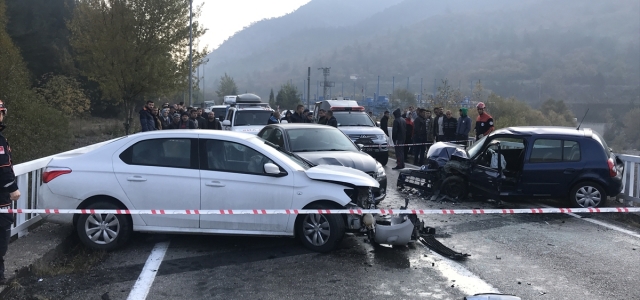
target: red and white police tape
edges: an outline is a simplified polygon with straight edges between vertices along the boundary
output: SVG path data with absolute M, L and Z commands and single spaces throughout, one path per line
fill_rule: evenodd
M 540 208 L 518 209 L 409 209 L 264 209 L 242 210 L 165 210 L 159 209 L 155 210 L 93 209 L 0 209 L 0 213 L 11 213 L 24 214 L 28 213 L 49 214 L 122 214 L 137 215 L 141 214 L 164 215 L 284 215 L 311 214 L 363 214 L 367 213 L 378 214 L 404 214 L 427 215 L 473 214 L 543 214 L 566 213 L 629 213 L 640 212 L 640 207 L 609 207 L 607 208 Z

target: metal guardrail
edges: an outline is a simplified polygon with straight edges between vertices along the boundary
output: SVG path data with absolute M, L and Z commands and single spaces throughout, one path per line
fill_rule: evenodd
M 76 149 L 23 163 L 14 166 L 14 170 L 17 180 L 18 187 L 21 192 L 21 197 L 11 205 L 13 209 L 33 209 L 37 208 L 38 196 L 39 189 L 42 182 L 41 179 L 43 169 L 46 167 L 53 157 L 68 156 L 87 152 L 108 143 L 114 140 L 107 141 Z M 17 235 L 21 237 L 27 234 L 29 227 L 41 220 L 41 216 L 34 213 L 27 213 L 23 214 L 16 214 L 14 224 L 11 230 L 11 236 Z
M 623 182 L 623 190 L 619 196 L 622 200 L 631 202 L 635 202 L 635 204 L 640 204 L 640 156 L 628 155 L 617 155 L 624 163 L 624 171 L 622 180 Z
M 13 166 L 21 194 L 20 199 L 12 204 L 12 209 L 33 209 L 37 208 L 39 190 L 42 180 L 42 171 L 54 157 L 69 156 L 85 153 L 115 140 L 111 140 L 80 148 L 27 162 Z M 625 164 L 623 179 L 624 188 L 621 194 L 624 200 L 633 202 L 640 203 L 640 156 L 626 155 L 617 155 Z M 11 231 L 12 236 L 17 234 L 20 238 L 28 233 L 28 228 L 41 220 L 40 215 L 33 213 L 28 213 L 24 214 L 16 214 L 16 220 Z M 469 138 L 469 146 L 473 143 L 475 139 Z

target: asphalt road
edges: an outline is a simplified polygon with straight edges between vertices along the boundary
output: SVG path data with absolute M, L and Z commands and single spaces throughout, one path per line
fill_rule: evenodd
M 546 215 L 432 215 L 424 218 L 426 225 L 437 227 L 439 240 L 454 249 L 471 254 L 465 262 L 455 262 L 445 259 L 422 246 L 395 248 L 372 246 L 361 237 L 347 236 L 338 251 L 327 254 L 310 253 L 295 240 L 287 238 L 223 237 L 215 236 L 136 234 L 133 243 L 121 250 L 110 253 L 102 260 L 82 272 L 52 276 L 28 276 L 19 281 L 25 292 L 20 297 L 42 299 L 128 299 L 135 287 L 135 295 L 144 295 L 136 284 L 153 249 L 168 242 L 168 248 L 158 269 L 152 268 L 143 273 L 156 275 L 149 281 L 147 299 L 390 299 L 460 299 L 469 294 L 496 291 L 517 295 L 524 299 L 640 299 L 640 231 L 637 227 L 618 222 L 607 216 L 593 216 L 597 220 L 632 232 L 622 232 L 567 215 L 550 214 Z M 514 208 L 539 207 L 540 203 L 506 203 L 466 202 L 458 203 L 430 201 L 394 190 L 397 172 L 390 168 L 396 163 L 391 161 L 387 167 L 390 191 L 381 208 L 399 208 L 407 197 L 411 200 L 410 208 L 444 209 L 467 208 Z M 547 205 L 564 207 L 564 203 L 546 202 Z

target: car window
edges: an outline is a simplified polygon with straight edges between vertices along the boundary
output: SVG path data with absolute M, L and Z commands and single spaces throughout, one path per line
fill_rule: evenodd
M 301 129 L 289 129 L 286 133 L 289 137 L 292 152 L 333 151 L 358 151 L 358 150 L 351 140 L 340 131 L 334 128 L 303 128 Z
M 573 162 L 580 161 L 581 157 L 581 152 L 579 143 L 575 141 L 566 141 L 565 139 L 563 146 L 563 160 Z
M 375 124 L 367 114 L 363 112 L 334 112 L 334 116 L 337 120 L 338 126 L 362 126 L 375 127 Z
M 558 162 L 562 161 L 562 140 L 550 139 L 538 139 L 534 143 L 532 149 L 529 161 L 533 163 L 548 162 Z
M 267 110 L 239 110 L 236 114 L 235 118 L 236 118 L 234 126 L 240 126 L 261 125 L 267 125 L 270 117 L 273 111 Z
M 251 148 L 241 144 L 227 141 L 215 140 L 206 140 L 204 143 L 204 150 L 206 154 L 206 162 L 203 166 L 203 169 L 217 171 L 253 174 L 265 174 L 264 169 L 264 164 L 269 163 L 274 163 L 270 159 L 257 151 Z
M 152 139 L 138 142 L 127 149 L 120 156 L 121 160 L 127 164 L 136 165 L 167 167 L 182 168 L 190 168 L 191 162 L 191 148 L 192 144 L 190 139 Z
M 498 166 L 506 170 L 516 170 L 522 163 L 525 146 L 524 139 L 517 137 L 499 137 L 491 140 L 488 147 L 477 157 L 475 159 L 478 164 L 489 168 L 498 169 Z M 498 142 L 500 150 L 498 151 Z M 498 152 L 500 152 L 500 157 L 498 156 Z
M 263 130 L 258 136 L 264 139 L 265 140 L 270 142 L 281 147 L 285 147 L 284 141 L 284 137 L 282 131 L 279 129 L 271 127 L 268 127 Z

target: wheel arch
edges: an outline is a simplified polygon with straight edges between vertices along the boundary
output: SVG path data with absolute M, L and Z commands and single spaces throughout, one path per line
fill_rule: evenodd
M 124 203 L 116 198 L 111 196 L 105 195 L 96 195 L 88 198 L 83 201 L 78 205 L 77 209 L 84 209 L 95 203 L 100 202 L 106 202 L 111 203 L 115 205 L 121 209 L 128 209 Z M 75 229 L 79 216 L 78 214 L 74 214 L 73 219 L 73 225 Z M 132 222 L 131 215 L 126 215 L 130 222 Z
M 329 209 L 342 209 L 345 207 L 338 203 L 330 200 L 321 200 L 317 200 L 309 203 L 301 209 L 310 209 L 316 207 L 325 207 Z M 297 238 L 298 236 L 296 228 L 298 228 L 300 221 L 301 223 L 305 214 L 300 214 L 296 216 L 294 224 L 294 237 Z M 341 214 L 343 220 L 346 226 L 347 222 L 345 214 Z

